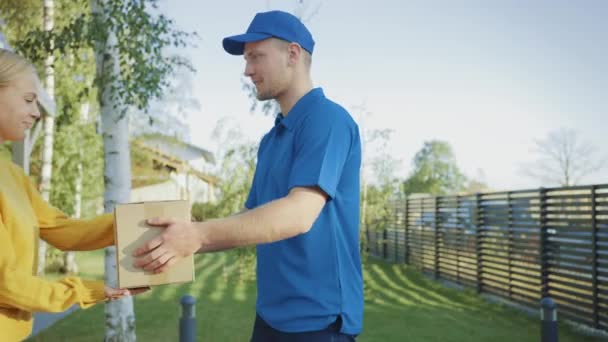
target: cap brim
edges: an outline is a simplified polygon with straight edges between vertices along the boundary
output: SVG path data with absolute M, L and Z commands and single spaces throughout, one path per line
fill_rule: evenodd
M 230 54 L 235 55 L 242 55 L 244 52 L 244 47 L 245 43 L 263 40 L 271 37 L 271 35 L 260 33 L 246 33 L 244 34 L 227 37 L 223 39 L 223 46 L 224 50 Z

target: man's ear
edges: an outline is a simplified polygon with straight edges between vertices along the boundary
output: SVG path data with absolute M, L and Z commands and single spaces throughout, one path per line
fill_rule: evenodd
M 296 43 L 290 43 L 288 47 L 288 51 L 289 65 L 296 65 L 300 58 L 302 49 L 300 45 Z

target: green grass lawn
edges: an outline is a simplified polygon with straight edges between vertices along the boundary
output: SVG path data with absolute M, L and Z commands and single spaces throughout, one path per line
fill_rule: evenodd
M 460 291 L 446 288 L 424 276 L 414 269 L 403 265 L 397 265 L 371 260 L 365 266 L 366 295 L 364 331 L 357 341 L 510 341 L 540 341 L 539 320 L 504 306 L 488 303 L 471 291 Z M 196 281 L 189 284 L 156 287 L 150 292 L 135 298 L 137 338 L 141 341 L 178 341 L 179 300 L 183 294 L 191 294 L 197 298 L 196 311 L 198 324 L 197 329 L 198 339 L 206 341 L 248 341 L 253 324 L 256 289 L 251 267 L 245 275 L 246 281 L 240 281 L 235 255 L 231 252 L 196 256 Z M 102 304 L 93 308 L 79 311 L 60 321 L 44 332 L 28 341 L 103 341 L 104 319 L 104 309 Z M 77 257 L 81 271 L 85 269 L 88 277 L 99 277 L 103 271 L 102 252 L 80 253 Z M 578 335 L 566 325 L 561 325 L 559 341 L 599 341 L 599 339 Z

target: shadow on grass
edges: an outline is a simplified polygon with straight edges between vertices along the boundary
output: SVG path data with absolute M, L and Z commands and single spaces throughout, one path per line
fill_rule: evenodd
M 196 297 L 197 339 L 209 341 L 245 341 L 249 339 L 255 315 L 255 285 L 250 276 L 243 277 L 250 280 L 241 281 L 233 264 L 237 264 L 234 253 L 216 253 L 195 256 L 196 281 L 189 283 L 159 286 L 147 293 L 134 298 L 137 338 L 141 341 L 178 341 L 179 318 L 182 314 L 179 302 L 182 296 L 188 294 Z M 104 305 L 98 305 L 88 310 L 81 310 L 59 322 L 28 341 L 103 341 L 104 329 Z
M 369 259 L 364 268 L 366 304 L 365 308 L 364 331 L 357 341 L 493 341 L 540 341 L 538 320 L 501 305 L 487 303 L 471 290 L 460 291 L 447 288 L 429 279 L 413 268 L 403 265 L 389 264 Z M 242 280 L 238 271 L 237 256 L 231 252 L 200 255 L 195 257 L 196 280 L 192 283 L 161 286 L 148 293 L 135 298 L 136 325 L 138 341 L 177 341 L 180 312 L 179 300 L 185 293 L 196 297 L 197 339 L 207 341 L 248 341 L 254 320 L 256 292 L 252 265 L 247 268 Z M 104 317 L 104 308 L 102 304 L 90 309 L 80 311 L 59 322 L 30 341 L 103 341 Z M 560 341 L 600 341 L 591 338 L 574 334 L 566 326 L 560 326 Z
M 366 302 L 365 313 L 364 332 L 359 340 L 364 341 L 502 341 L 540 341 L 540 320 L 530 317 L 520 312 L 502 305 L 487 303 L 471 289 L 461 291 L 448 288 L 430 279 L 414 268 L 401 264 L 390 264 L 370 259 L 364 268 Z M 560 341 L 600 341 L 593 338 L 576 334 L 567 326 L 562 324 L 559 329 Z

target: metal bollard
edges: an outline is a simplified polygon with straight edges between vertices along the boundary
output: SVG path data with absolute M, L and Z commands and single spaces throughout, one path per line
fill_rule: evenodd
M 182 310 L 182 315 L 180 319 L 179 336 L 179 342 L 196 342 L 196 332 L 195 309 L 195 298 L 189 295 L 184 295 L 181 300 Z
M 541 342 L 558 342 L 557 312 L 556 304 L 551 297 L 545 297 L 540 301 L 541 309 L 540 311 L 541 315 Z

